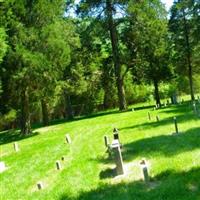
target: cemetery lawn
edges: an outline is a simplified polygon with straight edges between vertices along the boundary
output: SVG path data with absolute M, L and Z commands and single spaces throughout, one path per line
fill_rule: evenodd
M 34 129 L 34 133 L 28 137 L 21 137 L 17 131 L 5 131 L 0 133 L 1 155 L 0 160 L 5 162 L 8 169 L 0 174 L 0 194 L 1 200 L 75 200 L 188 200 L 200 200 L 200 118 L 194 115 L 191 106 L 185 103 L 184 105 L 172 106 L 153 111 L 151 108 L 125 112 L 112 111 L 98 114 L 98 115 L 67 122 L 61 122 L 51 126 Z M 113 177 L 114 162 L 107 155 L 103 137 L 106 135 L 112 138 L 112 131 L 114 127 L 119 129 L 121 143 L 123 143 L 122 155 L 124 160 L 124 165 L 126 172 L 124 176 Z M 146 185 L 142 180 L 140 164 L 141 158 L 145 158 L 148 162 L 151 181 Z M 173 121 L 175 115 L 177 118 L 180 134 L 176 135 L 171 135 L 175 131 Z M 61 161 L 62 167 L 61 171 L 56 170 L 56 160 L 61 160 L 61 156 L 65 156 L 65 160 Z M 66 132 L 70 134 L 72 141 L 70 145 L 65 143 L 65 136 Z M 20 152 L 14 152 L 13 145 L 14 141 L 18 141 Z M 44 185 L 44 189 L 38 192 L 37 184 L 40 180 Z M 147 112 L 151 112 L 152 120 L 148 121 Z M 156 115 L 160 116 L 160 122 L 156 122 Z

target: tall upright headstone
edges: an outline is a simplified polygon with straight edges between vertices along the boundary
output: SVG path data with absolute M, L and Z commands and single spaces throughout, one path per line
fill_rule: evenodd
M 120 146 L 120 144 L 118 140 L 113 140 L 112 144 L 111 145 L 112 150 L 114 155 L 114 159 L 116 164 L 116 174 L 119 175 L 123 175 L 124 173 L 124 168 L 122 156 Z

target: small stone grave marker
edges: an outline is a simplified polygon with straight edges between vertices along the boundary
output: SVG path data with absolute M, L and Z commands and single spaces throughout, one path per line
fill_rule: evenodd
M 116 171 L 117 175 L 123 175 L 124 173 L 124 169 L 122 156 L 120 146 L 119 140 L 115 139 L 114 139 L 111 145 L 111 148 L 114 154 L 114 159 L 116 166 Z
M 158 123 L 160 120 L 159 116 L 157 114 L 156 119 Z
M 61 159 L 63 162 L 65 160 L 65 156 L 62 156 Z
M 109 145 L 109 140 L 108 136 L 104 136 L 105 147 L 108 147 Z
M 119 140 L 119 132 L 117 128 L 114 128 L 113 130 L 113 134 L 114 140 Z
M 174 121 L 175 129 L 175 133 L 178 134 L 179 133 L 178 128 L 177 120 L 175 116 L 173 119 Z
M 149 111 L 148 113 L 148 118 L 150 122 L 151 120 L 151 116 Z
M 19 151 L 19 147 L 17 142 L 14 142 L 13 147 L 14 145 L 14 149 L 17 153 Z
M 142 169 L 144 180 L 146 183 L 149 182 L 149 176 L 147 164 L 145 160 L 146 159 L 142 159 L 140 163 Z
M 56 161 L 56 168 L 57 170 L 61 170 L 61 165 L 60 161 Z
M 37 185 L 38 190 L 42 190 L 44 187 L 42 182 L 38 182 Z
M 71 144 L 71 139 L 69 134 L 66 134 L 65 138 L 67 143 L 70 144 Z

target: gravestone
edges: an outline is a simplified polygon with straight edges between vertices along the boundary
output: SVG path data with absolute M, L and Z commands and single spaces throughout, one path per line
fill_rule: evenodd
M 151 120 L 151 116 L 149 111 L 148 113 L 148 118 L 150 122 Z
M 66 134 L 65 138 L 67 143 L 70 144 L 71 144 L 71 139 L 69 134 Z
M 109 145 L 109 138 L 106 136 L 104 136 L 105 147 L 108 147 Z
M 117 128 L 114 128 L 113 130 L 113 134 L 114 140 L 119 140 L 119 132 Z
M 115 139 L 114 139 L 111 145 L 111 149 L 112 149 L 114 155 L 114 159 L 116 166 L 116 174 L 119 175 L 123 175 L 124 173 L 124 169 L 122 156 L 120 146 L 119 140 Z
M 61 159 L 63 162 L 65 160 L 65 156 L 62 156 Z
M 179 133 L 178 128 L 177 120 L 175 116 L 173 119 L 174 121 L 175 129 L 175 133 L 178 134 Z
M 17 142 L 14 142 L 13 147 L 14 145 L 14 149 L 17 153 L 19 151 L 19 147 Z
M 60 161 L 56 161 L 56 168 L 57 170 L 61 170 L 61 165 Z
M 142 169 L 144 181 L 147 182 L 149 182 L 149 177 L 148 168 L 145 160 L 143 158 L 142 161 L 140 163 Z
M 42 190 L 44 187 L 42 182 L 38 182 L 37 184 L 38 190 Z
M 159 116 L 157 114 L 156 119 L 158 123 L 160 120 Z

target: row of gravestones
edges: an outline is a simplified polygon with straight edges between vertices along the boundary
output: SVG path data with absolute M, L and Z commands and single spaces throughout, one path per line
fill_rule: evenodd
M 123 160 L 122 157 L 121 150 L 122 146 L 120 142 L 119 141 L 119 134 L 117 129 L 115 128 L 114 127 L 113 134 L 114 138 L 111 144 L 109 144 L 109 140 L 107 136 L 104 136 L 105 147 L 106 145 L 107 149 L 107 150 L 109 154 L 110 155 L 114 154 L 113 155 L 116 166 L 116 171 L 117 175 L 121 175 L 124 174 Z M 149 179 L 148 171 L 146 161 L 143 159 L 140 163 L 141 165 L 145 181 L 148 181 Z M 178 127 L 177 118 L 175 117 L 173 117 L 173 120 L 175 129 L 175 133 L 172 134 L 176 134 L 180 133 Z M 194 113 L 198 113 L 198 111 L 195 103 L 193 103 L 193 105 Z M 151 116 L 150 112 L 148 112 L 148 119 L 150 120 L 152 119 Z M 157 114 L 156 119 L 159 123 L 160 119 L 159 116 Z M 160 108 L 159 107 L 158 104 L 155 108 L 156 109 Z M 198 97 L 199 101 L 198 101 L 200 104 L 200 99 Z M 134 111 L 134 110 L 135 109 L 131 110 Z
M 0 173 L 6 170 L 7 169 L 6 165 L 4 161 L 1 161 L 0 164 Z M 15 152 L 19 152 L 20 150 L 19 146 L 17 142 L 14 142 L 13 144 L 14 150 Z M 72 142 L 69 134 L 66 134 L 65 139 L 65 140 L 67 144 L 71 144 Z M 56 168 L 57 170 L 61 170 L 62 168 L 61 163 L 58 159 L 56 162 Z M 37 183 L 37 188 L 40 190 L 44 188 L 44 186 L 42 182 L 41 181 Z M 63 161 L 65 160 L 65 156 L 62 156 L 61 159 Z
M 194 108 L 194 103 L 196 105 L 198 102 L 200 105 L 200 95 L 199 97 L 198 95 L 196 100 L 191 102 L 191 106 L 192 104 Z M 180 105 L 184 103 L 185 102 L 183 98 L 182 100 L 178 102 L 177 100 L 173 103 L 172 101 L 172 104 L 180 104 Z M 168 107 L 166 106 L 170 105 L 170 101 L 168 99 L 165 103 L 164 101 L 164 104 L 161 105 L 164 107 Z M 162 107 L 161 106 L 160 104 L 156 104 L 153 108 L 153 110 L 156 110 Z M 132 111 L 135 111 L 134 107 L 133 109 L 132 107 Z M 199 114 L 200 116 L 200 112 L 199 110 Z
M 65 143 L 69 144 L 73 143 L 72 142 L 71 138 L 69 134 L 66 134 L 65 137 Z M 56 162 L 56 168 L 57 170 L 61 170 L 62 168 L 61 162 L 58 160 Z M 41 181 L 37 183 L 37 187 L 39 191 L 40 190 L 44 188 L 43 181 L 42 183 Z M 62 156 L 61 159 L 63 162 L 65 160 L 65 156 Z
M 179 133 L 178 128 L 177 118 L 175 117 L 173 117 L 173 120 L 175 128 L 175 133 Z M 148 118 L 150 122 L 152 118 L 150 112 L 148 112 Z M 159 116 L 157 114 L 156 119 L 158 123 L 160 120 Z
M 119 136 L 119 131 L 115 128 L 114 127 L 113 134 L 113 140 L 111 144 L 110 145 L 108 136 L 104 136 L 104 140 L 106 148 L 107 148 L 107 153 L 108 151 L 110 158 L 111 156 L 115 159 L 114 160 L 116 167 L 116 175 L 123 175 L 125 173 L 123 161 L 122 154 L 121 155 L 122 144 L 120 143 Z M 147 164 L 145 160 L 146 159 L 142 159 L 141 163 L 140 161 L 141 168 L 143 173 L 144 181 L 147 182 L 149 181 L 149 176 Z

